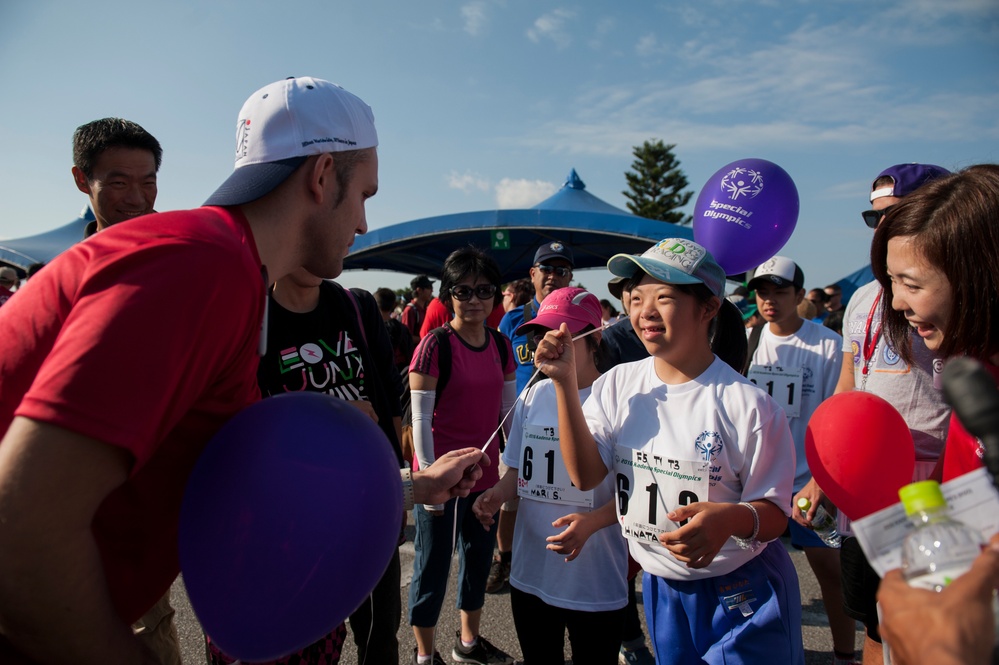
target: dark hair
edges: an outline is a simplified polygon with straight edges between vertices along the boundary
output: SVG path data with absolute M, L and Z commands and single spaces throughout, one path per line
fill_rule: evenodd
M 748 353 L 748 343 L 745 324 L 737 306 L 726 298 L 719 298 L 721 305 L 716 315 L 709 325 L 708 335 L 711 351 L 737 372 L 742 373 Z M 672 285 L 683 293 L 693 296 L 700 304 L 708 304 L 712 298 L 717 298 L 705 284 L 699 283 L 690 285 Z M 625 282 L 624 291 L 632 291 L 638 285 L 645 273 L 640 270 Z
M 620 313 L 618 311 L 611 302 L 607 299 L 600 299 L 600 303 L 602 307 L 605 307 L 610 310 L 611 316 L 616 316 Z
M 41 269 L 45 267 L 45 262 L 37 262 L 29 265 L 26 272 L 26 278 L 30 279 L 32 277 L 38 273 Z
M 396 294 L 390 289 L 384 287 L 380 287 L 374 292 L 374 296 L 378 304 L 379 309 L 384 312 L 389 312 L 395 309 L 397 301 Z
M 838 284 L 834 283 L 824 287 L 824 289 L 831 289 L 835 293 L 842 294 L 842 287 Z M 828 297 L 831 294 L 827 294 Z
M 999 288 L 996 283 L 999 272 L 999 165 L 985 164 L 970 167 L 960 172 L 928 182 L 896 204 L 876 229 L 871 250 L 872 271 L 886 294 L 881 301 L 883 327 L 888 340 L 904 359 L 911 362 L 910 328 L 903 313 L 892 309 L 893 291 L 886 264 L 888 243 L 894 237 L 910 237 L 915 250 L 932 266 L 943 272 L 950 284 L 953 313 L 948 322 L 938 354 L 942 359 L 964 354 L 979 359 L 987 359 L 999 352 Z
M 467 278 L 483 278 L 496 287 L 496 292 L 494 298 L 494 308 L 502 301 L 501 282 L 501 273 L 498 265 L 492 257 L 475 247 L 470 245 L 454 251 L 447 257 L 442 268 L 439 294 L 439 298 L 449 311 L 453 313 L 453 305 L 450 295 L 451 288 Z
M 823 288 L 814 288 L 809 290 L 807 295 L 811 296 L 813 293 L 817 295 L 819 300 L 823 303 L 830 302 L 831 296 L 827 294 Z
M 514 306 L 521 306 L 529 302 L 534 295 L 534 288 L 530 278 L 522 278 L 509 283 L 506 287 L 513 291 L 514 295 Z
M 122 147 L 148 150 L 153 154 L 157 173 L 162 162 L 162 150 L 158 141 L 138 124 L 119 118 L 105 118 L 82 125 L 75 130 L 73 137 L 73 164 L 85 174 L 88 179 L 93 177 L 93 169 L 99 155 L 109 148 Z

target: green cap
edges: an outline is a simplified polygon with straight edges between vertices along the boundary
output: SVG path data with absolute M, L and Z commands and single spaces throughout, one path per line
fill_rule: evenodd
M 946 501 L 943 496 L 938 482 L 934 480 L 925 480 L 909 484 L 899 489 L 898 493 L 908 515 L 912 515 L 922 511 L 931 510 L 942 507 L 946 507 Z
M 810 500 L 806 497 L 800 497 L 797 502 L 797 507 L 803 512 L 807 512 L 810 508 L 812 504 L 811 504 Z

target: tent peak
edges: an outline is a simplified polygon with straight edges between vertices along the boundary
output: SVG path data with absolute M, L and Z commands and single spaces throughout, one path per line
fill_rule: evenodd
M 578 190 L 585 190 L 585 184 L 579 177 L 574 168 L 572 168 L 566 180 L 563 184 L 563 188 L 568 188 Z

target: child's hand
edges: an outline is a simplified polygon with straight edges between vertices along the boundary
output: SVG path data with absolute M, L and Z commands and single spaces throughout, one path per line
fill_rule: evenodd
M 679 561 L 687 564 L 689 568 L 696 569 L 703 568 L 709 565 L 733 532 L 730 521 L 727 517 L 732 509 L 739 505 L 708 502 L 699 502 L 679 507 L 667 515 L 670 520 L 678 523 L 684 520 L 689 520 L 685 525 L 674 531 L 660 534 L 658 538 L 661 544 Z
M 574 351 L 572 336 L 566 324 L 562 323 L 559 330 L 549 330 L 539 342 L 534 354 L 534 363 L 543 373 L 554 381 L 559 382 L 575 376 Z
M 573 561 L 580 553 L 587 540 L 597 529 L 591 527 L 593 513 L 573 513 L 559 518 L 551 524 L 555 527 L 568 526 L 565 530 L 558 534 L 546 538 L 547 543 L 546 548 L 556 553 L 566 555 L 565 562 Z
M 503 503 L 495 488 L 489 488 L 477 497 L 472 507 L 473 513 L 487 531 L 488 531 L 491 525 L 495 523 L 495 516 Z

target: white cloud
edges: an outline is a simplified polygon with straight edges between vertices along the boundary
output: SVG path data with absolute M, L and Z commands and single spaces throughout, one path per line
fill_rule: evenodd
M 469 172 L 463 174 L 453 171 L 446 176 L 448 187 L 468 193 L 474 191 L 489 191 L 491 184 L 489 180 L 480 175 Z
M 496 186 L 496 206 L 501 209 L 520 208 L 529 208 L 549 197 L 558 190 L 558 186 L 545 181 L 535 180 L 503 178 Z
M 650 33 L 641 37 L 635 47 L 635 51 L 639 56 L 646 57 L 658 54 L 662 51 L 662 47 L 659 44 L 655 34 Z
M 486 3 L 482 0 L 476 0 L 461 7 L 460 12 L 464 22 L 463 30 L 473 36 L 478 35 L 482 30 L 486 22 Z
M 533 42 L 538 43 L 545 38 L 551 39 L 559 49 L 563 49 L 569 46 L 571 42 L 571 36 L 565 29 L 565 22 L 575 17 L 575 12 L 559 8 L 536 19 L 532 27 L 527 30 L 526 34 Z

